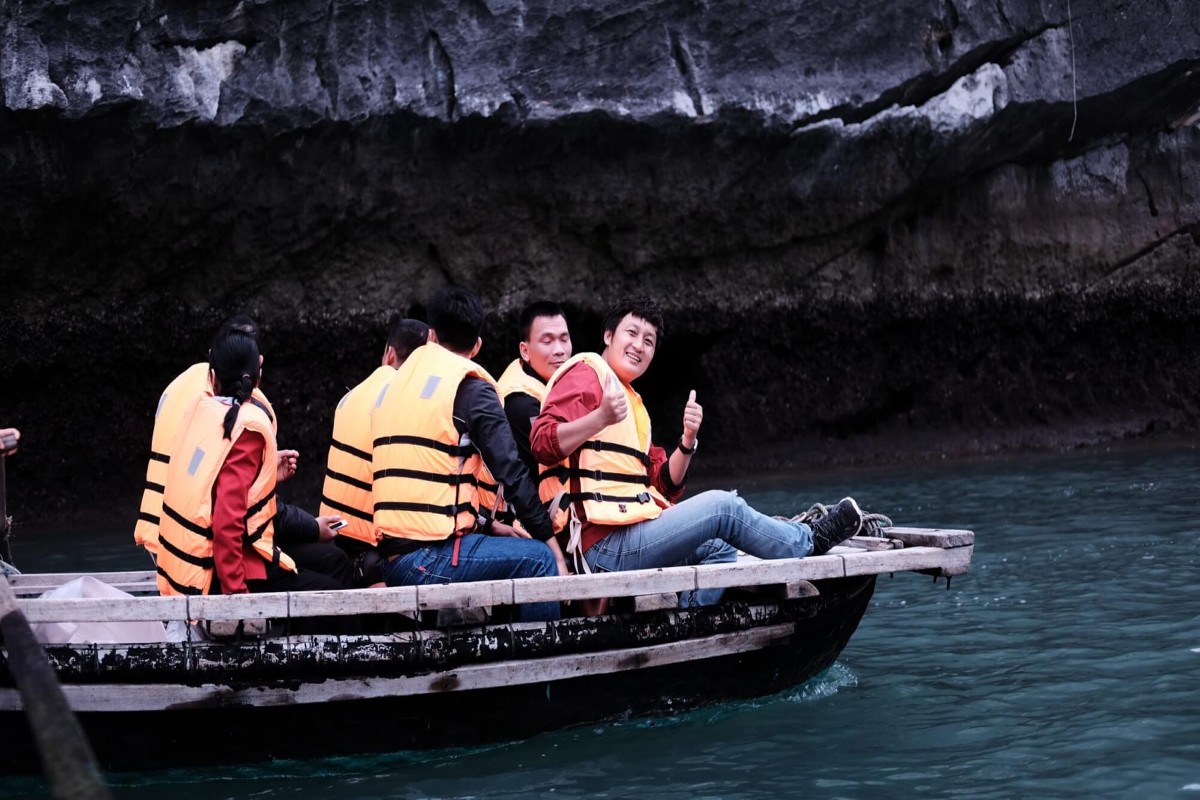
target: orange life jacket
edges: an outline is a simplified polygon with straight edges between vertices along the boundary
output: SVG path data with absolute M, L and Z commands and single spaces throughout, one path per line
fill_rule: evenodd
M 535 398 L 540 403 L 544 401 L 547 391 L 547 384 L 529 375 L 523 367 L 523 362 L 519 357 L 509 364 L 497 382 L 497 391 L 503 404 L 509 396 L 515 393 L 523 393 Z
M 582 511 L 588 520 L 596 524 L 624 525 L 655 518 L 670 504 L 651 483 L 649 475 L 651 438 L 649 416 L 638 393 L 622 385 L 605 360 L 596 353 L 581 353 L 568 360 L 557 370 L 547 386 L 547 395 L 552 391 L 559 378 L 575 365 L 581 363 L 595 372 L 602 387 L 609 381 L 623 386 L 629 400 L 629 412 L 623 420 L 607 427 L 585 442 L 558 465 L 543 465 L 539 481 L 539 497 L 549 504 L 560 499 L 552 517 L 556 532 L 562 530 L 568 520 L 565 510 L 569 504 Z M 572 485 L 572 479 L 578 479 L 578 492 Z
M 384 364 L 345 395 L 338 404 L 334 417 L 332 442 L 330 447 L 319 515 L 341 514 L 348 523 L 338 533 L 374 546 L 381 540 L 373 522 L 374 506 L 372 491 L 372 445 L 371 418 L 391 387 L 390 381 L 397 370 Z
M 134 532 L 135 541 L 156 556 L 158 552 L 159 527 L 163 500 L 163 492 L 172 445 L 195 404 L 202 398 L 213 393 L 208 362 L 201 362 L 191 366 L 172 381 L 161 394 L 155 414 L 150 457 L 147 468 L 145 485 L 139 513 Z M 275 428 L 275 414 L 267 398 L 256 387 L 251 400 L 261 405 Z
M 371 420 L 374 511 L 375 527 L 381 535 L 436 542 L 474 529 L 480 504 L 479 488 L 482 459 L 466 435 L 460 435 L 454 424 L 453 406 L 460 383 L 470 375 L 496 385 L 485 369 L 435 343 L 428 343 L 414 350 L 390 380 L 388 389 Z
M 290 571 L 296 571 L 295 562 L 273 545 L 273 523 L 276 511 L 275 485 L 277 472 L 275 435 L 270 419 L 261 407 L 246 402 L 240 410 L 229 439 L 225 439 L 223 425 L 229 404 L 209 395 L 193 405 L 192 411 L 175 443 L 167 468 L 158 541 L 157 582 L 160 595 L 209 594 L 214 570 L 212 521 L 214 485 L 230 449 L 244 430 L 255 431 L 265 439 L 262 467 L 249 488 L 247 514 L 243 536 L 266 561 L 273 562 Z
M 546 384 L 540 380 L 529 375 L 523 367 L 523 362 L 519 357 L 509 364 L 496 383 L 502 406 L 512 394 L 523 393 L 535 398 L 540 404 L 545 398 L 547 389 Z M 505 506 L 502 499 L 496 510 L 503 510 Z M 537 476 L 530 476 L 536 479 Z

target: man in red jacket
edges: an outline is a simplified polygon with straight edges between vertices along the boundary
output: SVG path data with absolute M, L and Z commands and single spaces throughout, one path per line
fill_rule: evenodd
M 615 571 L 730 561 L 736 558 L 736 549 L 767 559 L 820 555 L 860 531 L 864 518 L 853 498 L 844 498 L 826 516 L 810 524 L 764 516 L 731 491 L 709 491 L 678 503 L 695 450 L 704 412 L 691 391 L 682 414 L 682 436 L 670 453 L 651 442 L 649 417 L 632 383 L 648 369 L 663 335 L 662 310 L 648 297 L 622 298 L 604 319 L 602 355 L 581 354 L 565 364 L 556 374 L 531 433 L 531 449 L 543 468 L 543 499 L 548 499 L 556 484 L 544 472 L 555 473 L 570 507 L 573 531 L 568 549 L 591 570 Z M 716 602 L 720 590 L 698 593 L 697 603 Z

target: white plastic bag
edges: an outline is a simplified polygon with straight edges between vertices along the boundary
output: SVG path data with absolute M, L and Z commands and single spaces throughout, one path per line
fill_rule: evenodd
M 88 621 L 75 623 L 68 622 L 31 624 L 34 635 L 43 644 L 115 643 L 119 644 L 156 643 L 177 640 L 170 638 L 163 623 L 155 621 L 129 622 Z M 133 596 L 128 593 L 104 583 L 90 576 L 81 576 L 41 595 L 41 599 L 116 598 Z

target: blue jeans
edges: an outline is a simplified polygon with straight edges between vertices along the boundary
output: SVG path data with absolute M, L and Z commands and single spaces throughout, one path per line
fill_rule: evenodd
M 384 567 L 384 580 L 388 586 L 454 583 L 557 575 L 557 566 L 551 550 L 543 543 L 535 540 L 469 533 L 461 537 L 457 567 L 453 565 L 454 536 L 441 542 L 431 542 L 415 551 L 393 559 Z M 519 621 L 549 621 L 560 619 L 560 608 L 557 602 L 523 604 L 517 607 Z
M 711 490 L 700 494 L 664 510 L 658 518 L 628 525 L 607 535 L 586 551 L 585 558 L 594 571 L 618 571 L 733 561 L 738 549 L 762 559 L 805 557 L 812 552 L 812 532 L 807 524 L 776 519 L 758 512 L 733 492 Z M 691 602 L 702 605 L 718 602 L 723 589 L 697 591 L 694 598 L 681 598 L 681 606 Z

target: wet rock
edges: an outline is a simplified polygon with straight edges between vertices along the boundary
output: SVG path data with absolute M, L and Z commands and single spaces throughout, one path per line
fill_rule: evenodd
M 2 6 L 0 49 L 0 422 L 23 427 L 23 451 L 8 469 L 14 508 L 40 514 L 106 505 L 133 522 L 157 394 L 184 366 L 202 358 L 210 331 L 229 312 L 248 309 L 267 326 L 265 386 L 281 414 L 281 443 L 303 451 L 293 498 L 314 507 L 334 403 L 377 363 L 388 316 L 417 311 L 429 292 L 450 280 L 477 288 L 491 309 L 482 363 L 497 373 L 515 351 L 514 315 L 526 301 L 548 296 L 567 303 L 578 347 L 597 347 L 601 311 L 620 292 L 649 291 L 669 310 L 669 335 L 643 386 L 663 444 L 675 440 L 686 390 L 696 388 L 707 412 L 698 471 L 890 461 L 1029 446 L 1056 447 L 1196 429 L 1197 359 L 1186 344 L 1196 321 L 1200 91 L 1200 7 L 1184 0 L 1138 3 L 907 0 L 899 3 L 549 2 L 188 2 L 65 4 L 46 0 Z

